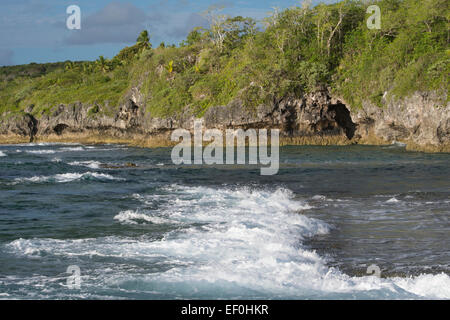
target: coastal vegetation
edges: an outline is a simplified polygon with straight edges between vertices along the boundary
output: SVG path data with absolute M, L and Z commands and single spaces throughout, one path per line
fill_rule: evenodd
M 113 114 L 132 87 L 138 87 L 143 96 L 147 112 L 159 117 L 170 116 L 189 106 L 199 116 L 212 106 L 225 105 L 236 99 L 240 100 L 245 108 L 254 109 L 260 104 L 275 103 L 286 97 L 298 97 L 325 87 L 344 99 L 351 108 L 359 108 L 365 100 L 380 106 L 385 94 L 405 97 L 417 91 L 438 91 L 444 100 L 448 101 L 450 62 L 449 4 L 447 0 L 395 0 L 363 1 L 345 0 L 334 4 L 322 4 L 312 7 L 301 5 L 282 10 L 275 9 L 263 22 L 244 17 L 228 17 L 212 7 L 205 15 L 210 19 L 210 28 L 194 28 L 182 43 L 175 45 L 161 44 L 153 49 L 147 30 L 142 32 L 134 45 L 123 49 L 111 60 L 101 56 L 95 61 L 66 62 L 5 67 L 0 67 L 0 114 L 7 112 L 11 114 L 29 112 L 38 118 L 58 105 L 78 102 L 103 106 L 91 110 L 92 115 L 100 113 Z M 381 10 L 381 29 L 369 29 L 366 24 L 368 17 L 367 6 L 377 4 Z

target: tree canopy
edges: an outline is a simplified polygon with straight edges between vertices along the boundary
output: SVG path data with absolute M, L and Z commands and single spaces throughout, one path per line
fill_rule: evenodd
M 7 110 L 23 110 L 29 104 L 36 105 L 33 112 L 40 112 L 60 103 L 80 101 L 108 102 L 112 105 L 119 103 L 131 86 L 139 85 L 147 110 L 155 115 L 164 116 L 178 112 L 189 106 L 199 116 L 210 106 L 227 104 L 236 99 L 241 100 L 246 108 L 252 109 L 261 104 L 277 102 L 286 97 L 300 97 L 306 93 L 327 87 L 348 103 L 351 108 L 359 108 L 365 100 L 380 106 L 386 94 L 404 97 L 416 91 L 437 90 L 442 98 L 448 102 L 450 49 L 449 4 L 448 0 L 389 0 L 367 1 L 345 0 L 334 4 L 302 5 L 284 10 L 275 9 L 263 22 L 240 16 L 234 17 L 223 15 L 218 8 L 211 8 L 205 15 L 211 23 L 208 28 L 194 28 L 179 46 L 162 44 L 152 49 L 148 31 L 142 31 L 135 45 L 123 49 L 111 60 L 102 57 L 96 62 L 66 63 L 44 70 L 39 65 L 0 68 L 0 112 Z M 369 29 L 366 22 L 370 14 L 366 13 L 367 6 L 377 4 L 381 10 L 381 29 Z

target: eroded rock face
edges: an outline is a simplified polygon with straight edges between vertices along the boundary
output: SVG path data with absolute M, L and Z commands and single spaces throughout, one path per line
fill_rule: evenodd
M 114 118 L 99 114 L 89 114 L 89 110 L 93 108 L 93 105 L 84 105 L 80 103 L 76 103 L 74 104 L 64 105 L 62 104 L 53 109 L 50 114 L 42 114 L 39 120 L 38 131 L 38 135 L 43 136 L 53 134 L 61 135 L 67 133 L 76 133 L 95 128 L 103 128 L 115 126 Z M 97 106 L 101 111 L 101 106 Z
M 434 93 L 416 93 L 411 96 L 401 100 L 393 98 L 385 102 L 385 108 L 380 108 L 370 104 L 365 104 L 362 109 L 352 112 L 352 118 L 357 124 L 356 137 L 363 140 L 371 136 L 373 136 L 388 142 L 392 142 L 399 141 L 412 144 L 426 148 L 435 148 L 444 147 L 450 144 L 450 104 L 442 105 L 438 96 Z
M 417 93 L 405 99 L 384 101 L 386 107 L 382 108 L 366 103 L 362 109 L 350 110 L 342 99 L 331 96 L 326 89 L 305 95 L 301 98 L 285 98 L 267 105 L 263 105 L 251 110 L 243 106 L 239 100 L 233 101 L 229 105 L 210 107 L 203 116 L 205 128 L 216 128 L 224 130 L 230 128 L 277 128 L 281 130 L 281 136 L 290 138 L 327 137 L 335 137 L 349 143 L 359 143 L 374 144 L 398 141 L 416 145 L 425 150 L 431 146 L 439 151 L 450 145 L 450 105 L 443 106 L 438 103 L 440 97 L 432 93 Z M 192 110 L 188 107 L 175 116 L 164 118 L 154 117 L 146 111 L 146 106 L 138 88 L 132 88 L 124 102 L 113 114 L 105 114 L 103 110 L 112 110 L 108 106 L 94 105 L 87 105 L 79 103 L 55 106 L 49 114 L 45 113 L 35 117 L 29 113 L 18 115 L 4 114 L 0 116 L 0 135 L 13 134 L 27 136 L 32 140 L 35 136 L 44 138 L 49 135 L 61 135 L 81 133 L 100 132 L 106 136 L 121 137 L 132 140 L 136 135 L 149 136 L 162 134 L 168 138 L 171 131 L 180 128 L 192 130 L 196 118 Z M 28 113 L 34 109 L 30 106 Z
M 332 99 L 326 91 L 321 91 L 306 96 L 303 100 L 298 113 L 299 117 L 299 129 L 297 134 L 322 135 L 331 135 L 344 136 L 350 140 L 353 138 L 356 126 L 351 117 L 350 112 L 348 109 L 340 100 Z
M 259 106 L 256 111 L 249 111 L 237 101 L 227 106 L 215 107 L 208 109 L 204 116 L 206 127 L 223 129 L 230 128 L 276 128 L 280 129 L 283 136 L 290 137 L 313 136 L 341 136 L 351 139 L 354 134 L 356 125 L 353 122 L 349 111 L 344 104 L 339 101 L 333 101 L 326 91 L 322 91 L 307 95 L 301 99 L 291 98 L 286 98 L 270 106 L 266 105 Z
M 1 115 L 0 128 L 0 134 L 6 135 L 11 134 L 29 137 L 29 141 L 33 141 L 38 131 L 38 121 L 35 117 L 30 114 L 26 113 L 17 115 L 17 114 L 13 115 L 9 113 Z

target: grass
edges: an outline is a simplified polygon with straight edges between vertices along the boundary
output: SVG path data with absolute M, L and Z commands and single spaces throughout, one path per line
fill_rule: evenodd
M 376 2 L 383 10 L 382 30 L 369 30 L 366 26 L 366 7 L 360 2 L 350 1 L 315 7 L 305 11 L 299 7 L 292 7 L 268 18 L 271 23 L 263 30 L 246 30 L 242 24 L 233 25 L 239 33 L 229 33 L 222 47 L 217 46 L 212 30 L 194 30 L 183 44 L 176 46 L 152 48 L 138 44 L 123 49 L 115 58 L 108 60 L 101 58 L 94 62 L 63 62 L 51 64 L 33 64 L 0 68 L 0 117 L 7 112 L 11 114 L 23 112 L 33 104 L 32 114 L 38 118 L 43 114 L 48 114 L 60 104 L 80 103 L 100 106 L 98 113 L 112 116 L 129 95 L 132 87 L 138 87 L 143 99 L 145 110 L 153 116 L 162 118 L 177 115 L 187 107 L 197 116 L 201 116 L 212 106 L 226 105 L 236 100 L 241 101 L 244 108 L 255 111 L 258 105 L 275 103 L 286 97 L 301 97 L 320 88 L 329 87 L 333 93 L 345 100 L 351 108 L 359 108 L 367 101 L 382 108 L 385 91 L 397 98 L 406 97 L 417 91 L 437 91 L 446 103 L 449 98 L 450 53 L 448 39 L 448 20 L 445 14 L 445 2 L 441 0 L 429 1 L 405 0 L 381 0 Z M 327 48 L 327 41 L 332 26 L 337 26 L 340 7 L 345 11 L 344 20 Z M 322 16 L 328 17 L 326 28 L 320 20 Z M 91 112 L 90 117 L 98 112 Z

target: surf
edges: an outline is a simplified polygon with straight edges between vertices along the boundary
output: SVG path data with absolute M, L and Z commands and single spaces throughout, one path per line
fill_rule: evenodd
M 173 267 L 159 272 L 133 274 L 119 268 L 104 280 L 103 286 L 115 286 L 130 291 L 132 283 L 139 280 L 141 293 L 151 295 L 150 291 L 167 292 L 189 298 L 216 295 L 220 292 L 228 297 L 253 298 L 259 297 L 292 298 L 320 297 L 325 298 L 450 298 L 450 279 L 446 274 L 429 275 L 407 278 L 392 278 L 382 279 L 371 276 L 351 277 L 342 273 L 337 269 L 328 267 L 326 259 L 303 246 L 303 240 L 318 235 L 327 234 L 332 227 L 324 222 L 307 216 L 307 211 L 313 207 L 306 202 L 300 200 L 288 189 L 223 188 L 193 187 L 174 184 L 160 189 L 157 193 L 145 195 L 134 195 L 142 204 L 140 211 L 123 211 L 111 217 L 119 223 L 138 225 L 153 224 L 185 224 L 182 229 L 173 228 L 160 241 L 144 237 L 138 239 L 113 237 L 73 240 L 41 239 L 19 239 L 7 244 L 8 249 L 17 254 L 38 257 L 50 255 L 66 257 L 90 257 L 94 256 L 145 261 L 161 261 Z M 166 202 L 155 210 L 145 210 L 146 205 L 162 198 Z

